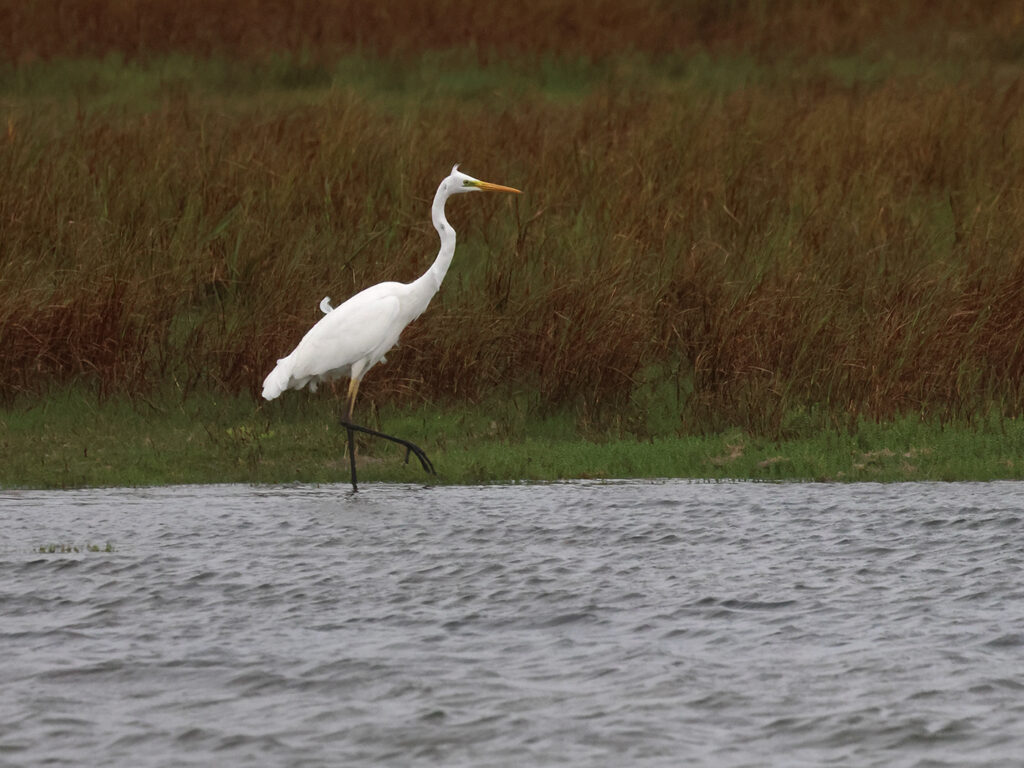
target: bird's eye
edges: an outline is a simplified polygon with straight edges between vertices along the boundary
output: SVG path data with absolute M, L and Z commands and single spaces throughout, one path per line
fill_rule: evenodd
M 464 180 L 462 184 L 465 188 L 466 187 L 472 186 L 472 182 L 468 180 Z

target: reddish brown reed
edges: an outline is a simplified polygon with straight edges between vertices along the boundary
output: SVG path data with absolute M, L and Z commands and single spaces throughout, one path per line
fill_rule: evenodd
M 680 411 L 680 428 L 695 430 L 735 425 L 778 435 L 801 408 L 837 423 L 909 412 L 962 417 L 992 406 L 1017 414 L 1024 394 L 1024 88 L 1014 74 L 995 67 L 956 83 L 897 76 L 872 84 L 825 77 L 717 91 L 686 84 L 625 90 L 611 82 L 565 104 L 538 96 L 408 103 L 401 113 L 339 90 L 318 103 L 276 105 L 165 94 L 154 111 L 19 111 L 0 147 L 0 223 L 0 392 L 6 397 L 84 379 L 136 393 L 173 378 L 185 392 L 200 386 L 255 393 L 264 374 L 318 316 L 317 303 L 327 293 L 337 300 L 374 281 L 413 278 L 426 267 L 437 246 L 426 215 L 434 186 L 455 159 L 473 174 L 526 189 L 522 199 L 453 200 L 449 215 L 460 235 L 459 253 L 437 303 L 407 332 L 386 369 L 367 376 L 362 393 L 375 401 L 477 400 L 519 389 L 538 392 L 542 402 L 615 410 L 625 408 L 643 372 L 658 367 L 691 395 Z
M 793 0 L 724 2 L 720 0 L 545 0 L 523 3 L 481 2 L 477 0 L 329 0 L 313 3 L 302 0 L 135 0 L 126 3 L 107 0 L 0 0 L 0 57 L 23 62 L 37 58 L 99 56 L 115 51 L 136 59 L 171 52 L 251 58 L 283 53 L 305 55 L 321 61 L 352 50 L 389 55 L 409 55 L 431 50 L 471 47 L 480 57 L 528 53 L 595 57 L 632 52 L 664 53 L 699 47 L 717 51 L 747 52 L 761 55 L 844 54 L 879 45 L 903 50 L 922 47 L 954 54 L 970 47 L 1003 47 L 1010 55 L 1023 21 L 1019 3 L 1012 0 L 817 0 Z

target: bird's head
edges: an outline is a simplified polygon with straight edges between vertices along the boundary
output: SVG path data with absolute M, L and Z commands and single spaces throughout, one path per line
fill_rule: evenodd
M 458 170 L 458 163 L 452 167 L 451 174 L 442 182 L 449 194 L 456 194 L 475 191 L 497 191 L 521 194 L 520 190 L 510 187 L 483 181 L 470 176 Z

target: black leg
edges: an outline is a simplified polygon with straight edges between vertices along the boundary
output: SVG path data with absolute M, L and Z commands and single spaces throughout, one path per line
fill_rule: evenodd
M 431 474 L 436 474 L 433 464 L 422 449 L 410 442 L 394 436 L 354 424 L 342 418 L 340 422 L 348 431 L 349 436 L 350 454 L 352 469 L 353 486 L 355 487 L 355 473 L 354 450 L 352 438 L 352 430 L 358 431 L 373 436 L 382 438 L 406 447 L 406 463 L 408 463 L 410 453 L 415 454 L 424 470 Z
M 349 426 L 347 429 L 349 458 L 350 458 L 351 480 L 354 492 L 358 492 L 356 469 L 354 435 L 352 430 Z

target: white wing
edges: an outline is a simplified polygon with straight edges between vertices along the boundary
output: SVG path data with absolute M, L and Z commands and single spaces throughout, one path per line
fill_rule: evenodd
M 384 283 L 363 291 L 329 312 L 311 328 L 296 347 L 291 375 L 295 379 L 315 377 L 361 376 L 365 370 L 380 360 L 396 342 L 405 324 L 399 321 L 401 304 L 395 289 L 401 284 Z

